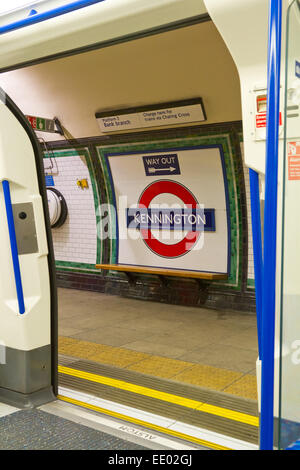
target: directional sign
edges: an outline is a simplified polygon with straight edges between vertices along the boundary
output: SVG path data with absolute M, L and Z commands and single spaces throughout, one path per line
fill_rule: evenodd
M 96 113 L 96 118 L 102 133 L 111 132 L 128 131 L 141 128 L 145 128 L 177 125 L 186 124 L 195 124 L 206 120 L 206 116 L 202 100 L 201 98 L 194 98 L 194 99 L 179 101 L 171 103 L 163 103 L 160 105 L 150 105 L 137 108 L 133 111 L 132 108 L 116 111 Z
M 47 187 L 51 186 L 55 186 L 54 181 L 54 179 L 52 175 L 45 175 L 45 183 Z
M 26 115 L 28 116 L 26 116 L 31 125 L 34 130 L 45 132 L 52 132 L 52 133 L 56 132 L 55 128 L 55 124 L 54 120 L 49 119 L 40 117 L 32 116 Z
M 144 166 L 145 168 L 146 176 L 155 176 L 160 175 L 158 176 L 171 175 L 180 175 L 180 169 L 179 162 L 177 154 L 164 154 L 162 155 L 154 155 L 144 156 L 143 159 Z

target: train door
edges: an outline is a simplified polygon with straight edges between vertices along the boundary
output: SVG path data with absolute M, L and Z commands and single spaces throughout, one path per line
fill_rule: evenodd
M 285 106 L 285 141 L 283 179 L 283 209 L 282 222 L 281 303 L 280 307 L 281 319 L 280 343 L 281 348 L 280 361 L 278 449 L 299 448 L 300 432 L 300 340 L 299 335 L 300 313 L 300 279 L 299 275 L 300 255 L 299 237 L 300 225 L 298 214 L 298 203 L 300 195 L 300 119 L 299 115 L 300 97 L 300 2 L 295 0 L 288 9 L 287 24 Z
M 1 122 L 1 136 L 0 157 L 1 163 L 0 178 L 1 182 L 0 189 L 1 222 L 0 237 L 1 242 L 0 319 L 0 338 L 1 350 L 0 373 L 0 399 L 18 406 L 27 407 L 34 406 L 42 402 L 52 400 L 57 390 L 57 334 L 56 327 L 57 309 L 53 251 L 41 151 L 33 131 L 27 120 L 9 97 L 1 90 L 0 118 Z

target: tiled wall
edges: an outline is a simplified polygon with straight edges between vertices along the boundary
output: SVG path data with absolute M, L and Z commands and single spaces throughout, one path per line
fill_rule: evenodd
M 50 145 L 58 171 L 53 173 L 55 186 L 64 196 L 67 202 L 69 213 L 67 221 L 61 228 L 53 229 L 53 236 L 57 270 L 58 285 L 73 288 L 99 291 L 113 294 L 178 304 L 255 311 L 255 296 L 250 282 L 253 278 L 253 266 L 248 173 L 244 167 L 242 159 L 238 123 L 225 124 L 221 125 L 205 126 L 167 131 L 154 131 L 150 133 L 90 139 L 63 143 L 59 142 Z M 182 145 L 186 142 L 207 145 L 214 143 L 222 144 L 226 159 L 226 167 L 230 190 L 231 244 L 231 271 L 228 281 L 209 282 L 203 281 L 172 279 L 163 284 L 157 277 L 137 276 L 133 281 L 128 279 L 125 274 L 97 270 L 94 264 L 114 262 L 114 241 L 108 239 L 101 242 L 97 234 L 100 229 L 98 207 L 100 203 L 110 202 L 111 183 L 103 163 L 102 150 L 113 148 L 126 148 L 169 145 L 167 144 L 176 138 L 176 145 Z M 89 189 L 82 190 L 77 185 L 77 179 L 88 179 Z M 53 156 L 51 152 L 44 157 Z
M 46 174 L 52 174 L 54 182 L 54 188 L 61 192 L 66 201 L 68 209 L 68 215 L 65 223 L 60 227 L 52 229 L 52 233 L 56 262 L 58 266 L 67 263 L 80 263 L 95 265 L 97 258 L 97 233 L 95 205 L 92 182 L 87 161 L 88 156 L 86 151 L 79 152 L 73 151 L 57 151 L 53 153 L 45 155 L 44 164 Z M 78 186 L 77 181 L 82 179 L 86 179 L 88 183 L 88 188 L 82 189 Z

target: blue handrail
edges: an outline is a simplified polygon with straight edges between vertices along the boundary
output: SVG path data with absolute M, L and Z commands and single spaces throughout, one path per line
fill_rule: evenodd
M 250 193 L 251 203 L 252 233 L 253 245 L 254 262 L 255 282 L 256 304 L 257 323 L 258 341 L 258 345 L 259 359 L 262 359 L 262 300 L 263 278 L 262 240 L 261 229 L 260 199 L 259 194 L 259 176 L 257 172 L 249 168 Z
M 65 5 L 40 13 L 32 14 L 21 20 L 16 21 L 0 27 L 0 35 L 5 33 L 25 27 L 59 16 L 70 12 L 76 10 L 98 3 L 105 1 L 106 0 L 77 0 Z
M 24 296 L 23 291 L 21 275 L 17 244 L 15 228 L 12 206 L 10 190 L 10 186 L 8 181 L 4 180 L 2 183 L 6 210 L 8 226 L 11 247 L 11 251 L 14 271 L 17 296 L 19 308 L 19 313 L 24 315 L 25 311 Z
M 265 184 L 264 238 L 264 262 L 262 316 L 262 361 L 261 384 L 261 412 L 260 435 L 260 450 L 273 450 L 274 415 L 274 353 L 275 323 L 276 261 L 277 201 L 278 169 L 278 147 L 279 125 L 280 81 L 281 44 L 282 0 L 269 0 L 269 31 L 268 54 L 268 87 L 267 110 L 267 134 Z

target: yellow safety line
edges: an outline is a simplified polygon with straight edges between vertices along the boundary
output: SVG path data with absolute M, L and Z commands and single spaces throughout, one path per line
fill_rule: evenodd
M 63 374 L 68 375 L 101 384 L 124 390 L 141 395 L 153 398 L 170 403 L 197 410 L 235 421 L 258 427 L 259 423 L 258 417 L 236 411 L 205 403 L 164 392 L 133 384 L 124 381 L 111 378 L 62 366 L 58 366 L 58 371 Z
M 174 437 L 189 441 L 215 450 L 233 450 L 233 449 L 203 440 L 190 435 L 179 432 L 163 427 L 141 420 L 125 415 L 115 412 L 84 402 L 67 397 L 66 396 L 58 395 L 59 399 L 72 404 L 90 409 L 94 411 L 102 413 L 134 424 L 155 430 L 155 431 L 170 435 Z

